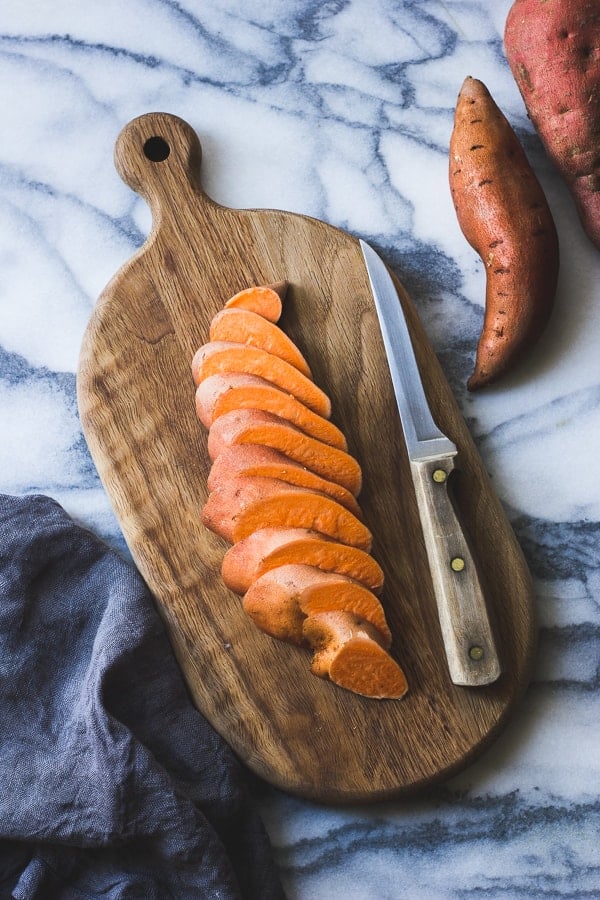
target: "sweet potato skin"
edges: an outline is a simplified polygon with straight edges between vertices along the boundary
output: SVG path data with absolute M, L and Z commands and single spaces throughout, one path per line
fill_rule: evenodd
M 288 564 L 268 571 L 253 582 L 244 596 L 243 608 L 263 631 L 278 639 L 298 644 L 304 644 L 303 623 L 305 618 L 322 612 L 346 611 L 364 620 L 377 629 L 383 645 L 388 650 L 391 644 L 391 635 L 381 603 L 373 593 L 356 581 L 340 574 L 324 572 L 315 567 L 302 564 Z
M 531 120 L 550 158 L 564 179 L 572 194 L 584 230 L 596 247 L 600 249 L 600 5 L 594 0 L 516 0 L 508 13 L 505 25 L 504 42 L 506 56 Z
M 467 384 L 468 390 L 476 390 L 498 379 L 507 372 L 530 350 L 540 337 L 551 315 L 557 286 L 559 263 L 558 239 L 552 215 L 542 189 L 512 128 L 481 81 L 468 77 L 462 85 L 457 102 L 449 156 L 449 177 L 451 192 L 459 224 L 466 239 L 480 256 L 486 267 L 486 295 L 484 324 L 478 344 L 474 371 Z

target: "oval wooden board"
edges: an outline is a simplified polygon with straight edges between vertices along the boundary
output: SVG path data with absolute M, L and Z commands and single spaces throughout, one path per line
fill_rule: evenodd
M 154 225 L 146 244 L 117 274 L 100 297 L 84 337 L 78 375 L 78 396 L 85 437 L 133 556 L 159 606 L 195 704 L 252 770 L 281 789 L 318 801 L 335 802 L 382 799 L 413 791 L 453 774 L 473 760 L 500 733 L 528 681 L 534 646 L 532 587 L 522 554 L 408 296 L 397 282 L 434 416 L 461 451 L 456 497 L 479 556 L 505 672 L 492 687 L 472 689 L 457 687 L 449 681 L 412 483 L 381 338 L 358 242 L 343 232 L 311 218 L 273 210 L 232 210 L 213 203 L 199 184 L 200 146 L 194 131 L 178 117 L 150 113 L 126 125 L 116 144 L 116 165 L 123 179 L 150 203 Z M 387 575 L 383 600 L 394 637 L 394 652 L 407 673 L 411 691 L 401 702 L 363 699 L 309 674 L 309 652 L 276 641 L 259 632 L 243 613 L 239 598 L 224 588 L 219 569 L 227 544 L 200 525 L 200 511 L 207 495 L 206 431 L 196 419 L 190 362 L 197 347 L 208 340 L 209 321 L 231 295 L 247 286 L 286 280 L 290 284 L 280 325 L 305 353 L 317 382 L 332 398 L 334 421 L 342 428 L 365 473 L 361 504 L 374 537 L 373 553 Z M 153 162 L 144 151 L 156 157 L 156 148 L 168 147 L 168 158 Z

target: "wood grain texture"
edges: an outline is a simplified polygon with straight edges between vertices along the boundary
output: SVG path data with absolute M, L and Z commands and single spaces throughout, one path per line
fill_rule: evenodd
M 106 287 L 94 310 L 82 346 L 78 376 L 79 411 L 89 447 L 134 558 L 155 597 L 195 703 L 251 769 L 283 790 L 320 801 L 341 802 L 387 798 L 416 790 L 451 775 L 469 763 L 500 733 L 528 682 L 535 641 L 531 580 L 520 550 L 409 298 L 397 282 L 435 418 L 461 451 L 456 498 L 480 561 L 505 672 L 494 685 L 475 689 L 456 687 L 449 679 L 409 465 L 402 437 L 383 347 L 358 241 L 339 230 L 311 218 L 274 210 L 234 210 L 218 206 L 203 193 L 199 180 L 201 148 L 193 130 L 179 118 L 151 113 L 128 124 L 118 139 L 115 155 L 119 174 L 151 204 L 154 225 L 146 243 Z M 333 421 L 342 429 L 364 472 L 361 506 L 374 537 L 373 554 L 385 571 L 386 583 L 382 598 L 394 639 L 393 651 L 407 673 L 411 691 L 401 702 L 363 699 L 309 674 L 309 653 L 262 635 L 243 612 L 239 598 L 224 588 L 219 571 L 226 544 L 199 523 L 209 468 L 205 430 L 196 419 L 190 363 L 195 350 L 207 340 L 210 320 L 230 296 L 250 285 L 289 281 L 281 325 L 307 358 L 317 383 L 332 397 Z M 154 162 L 143 153 L 147 140 L 158 137 L 167 143 L 168 158 Z

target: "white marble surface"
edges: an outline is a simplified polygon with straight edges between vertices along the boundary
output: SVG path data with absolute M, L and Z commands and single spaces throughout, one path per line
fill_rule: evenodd
M 416 304 L 529 561 L 535 579 L 541 643 L 533 683 L 511 726 L 482 759 L 446 785 L 409 801 L 341 809 L 319 807 L 264 789 L 262 805 L 290 898 L 429 898 L 600 897 L 599 539 L 600 495 L 596 442 L 600 441 L 600 255 L 582 234 L 566 190 L 544 156 L 504 59 L 501 35 L 510 0 L 103 0 L 4 0 L 0 6 L 0 93 L 3 125 L 0 143 L 0 491 L 15 493 L 40 491 L 58 499 L 70 513 L 118 547 L 122 539 L 82 437 L 76 406 L 75 372 L 82 333 L 96 298 L 114 272 L 143 241 L 149 226 L 149 210 L 117 177 L 111 156 L 120 127 L 138 114 L 159 109 L 185 118 L 202 137 L 204 185 L 213 199 L 230 206 L 277 207 L 312 215 L 371 240 L 400 274 Z M 560 235 L 562 264 L 556 310 L 547 332 L 528 364 L 500 386 L 471 397 L 464 391 L 481 322 L 484 285 L 483 266 L 459 232 L 447 185 L 447 152 L 457 91 L 467 73 L 484 81 L 515 127 L 547 192 Z

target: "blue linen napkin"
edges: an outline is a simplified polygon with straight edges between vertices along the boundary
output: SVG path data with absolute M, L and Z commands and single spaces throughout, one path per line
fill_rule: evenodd
M 284 895 L 272 860 L 270 842 L 252 802 L 251 778 L 230 749 L 191 703 L 158 613 L 139 572 L 99 539 L 73 522 L 58 503 L 45 496 L 14 497 L 0 494 L 0 898 L 66 900 L 101 897 L 113 900 L 184 900 L 188 898 L 280 900 Z

